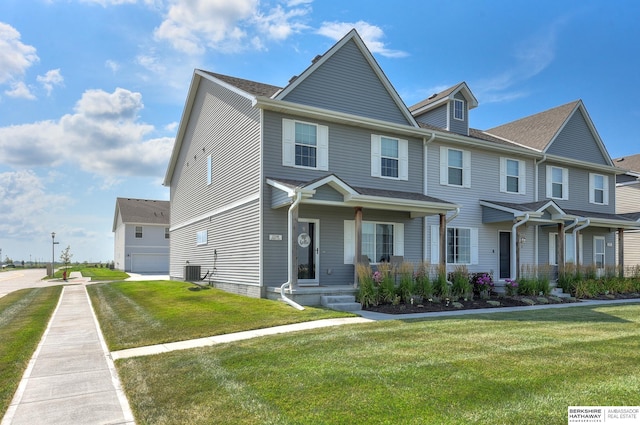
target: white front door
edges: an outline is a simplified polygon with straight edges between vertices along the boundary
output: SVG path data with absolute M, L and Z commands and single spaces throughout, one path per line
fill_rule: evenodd
M 599 277 L 604 275 L 605 269 L 605 248 L 606 244 L 605 241 L 605 237 L 599 236 L 594 236 L 594 264 L 596 268 L 596 275 Z
M 297 252 L 297 262 L 298 284 L 302 286 L 308 286 L 319 285 L 319 280 L 318 276 L 319 270 L 319 220 L 311 219 L 299 219 L 297 229 L 297 242 L 296 246 Z

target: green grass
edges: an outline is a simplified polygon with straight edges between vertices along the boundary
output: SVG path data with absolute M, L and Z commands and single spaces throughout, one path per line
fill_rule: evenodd
M 68 273 L 73 272 L 81 272 L 83 277 L 90 277 L 92 281 L 114 281 L 123 280 L 129 277 L 127 273 L 117 270 L 112 270 L 106 267 L 105 268 L 93 267 L 89 267 L 82 265 L 77 266 L 72 266 L 66 269 Z M 54 273 L 54 278 L 61 279 L 63 270 L 59 269 Z
M 116 364 L 138 424 L 493 424 L 566 424 L 568 405 L 640 405 L 640 304 L 602 307 L 578 307 L 511 313 L 498 313 L 443 319 L 380 322 L 253 339 L 229 344 L 152 356 L 119 360 Z
M 201 289 L 190 283 L 174 281 L 144 281 L 140 282 L 123 282 L 96 284 L 87 286 L 107 344 L 112 351 L 128 348 L 203 337 L 335 317 L 347 317 L 351 314 L 316 308 L 307 308 L 303 311 L 299 311 L 282 302 L 252 298 L 231 294 L 212 288 Z
M 62 288 L 60 285 L 52 287 L 18 290 L 0 298 L 0 417 L 4 415 L 9 405 L 24 372 L 45 330 L 51 316 L 58 302 Z

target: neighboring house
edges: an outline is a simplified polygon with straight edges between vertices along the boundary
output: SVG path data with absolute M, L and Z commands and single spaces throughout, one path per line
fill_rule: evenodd
M 617 176 L 616 183 L 616 212 L 633 220 L 640 221 L 640 154 L 636 154 L 630 156 L 618 158 L 613 161 L 615 165 L 626 171 L 625 173 Z M 624 232 L 623 249 L 625 254 L 624 265 L 628 273 L 637 273 L 640 269 L 640 232 L 636 231 Z M 621 248 L 618 243 L 618 250 Z
M 256 297 L 275 297 L 282 284 L 303 303 L 319 303 L 319 293 L 353 291 L 356 262 L 405 261 L 445 266 L 450 271 L 462 264 L 473 272 L 493 272 L 495 280 L 518 276 L 519 265 L 561 264 L 578 259 L 582 264 L 614 265 L 613 229 L 638 228 L 636 221 L 615 215 L 615 175 L 620 172 L 613 164 L 580 100 L 485 132 L 469 128 L 469 112 L 479 104 L 465 82 L 407 108 L 354 29 L 283 88 L 199 70 L 195 70 L 164 183 L 171 191 L 171 278 L 185 279 L 194 266 L 219 288 Z
M 116 203 L 113 226 L 114 238 L 114 265 L 116 269 L 128 272 L 168 274 L 169 270 L 169 240 L 170 206 L 168 201 L 121 198 L 117 198 Z

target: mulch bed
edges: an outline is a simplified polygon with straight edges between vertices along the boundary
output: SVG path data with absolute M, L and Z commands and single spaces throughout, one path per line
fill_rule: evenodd
M 537 304 L 562 304 L 579 302 L 574 298 L 567 298 L 545 297 L 547 302 L 540 302 L 537 297 L 512 296 L 508 297 L 504 297 L 492 296 L 489 300 L 477 299 L 465 301 L 461 299 L 456 302 L 460 305 L 456 305 L 452 302 L 447 303 L 446 301 L 432 302 L 425 300 L 420 304 L 407 304 L 401 303 L 396 305 L 388 304 L 383 304 L 375 306 L 363 307 L 364 310 L 388 314 L 429 313 L 427 312 L 457 311 L 462 310 L 492 308 L 499 309 L 505 307 L 529 306 L 531 304 L 524 301 L 525 298 L 532 300 Z M 494 305 L 488 301 L 500 302 L 499 306 Z

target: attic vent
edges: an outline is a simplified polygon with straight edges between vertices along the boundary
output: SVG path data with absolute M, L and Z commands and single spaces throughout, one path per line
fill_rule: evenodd
M 295 75 L 294 76 L 293 75 L 289 81 L 289 85 L 290 84 L 295 81 L 298 77 L 299 76 Z
M 623 162 L 625 158 L 623 157 L 624 158 L 620 158 L 615 161 L 617 162 Z
M 430 100 L 436 97 L 438 95 L 435 93 L 433 94 L 428 97 L 428 100 Z
M 321 55 L 316 55 L 312 60 L 312 64 L 314 64 L 323 56 Z

